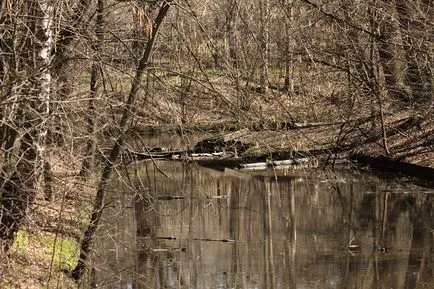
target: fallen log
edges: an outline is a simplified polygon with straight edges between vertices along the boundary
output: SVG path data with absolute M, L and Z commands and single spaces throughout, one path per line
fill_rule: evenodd
M 221 135 L 216 137 L 208 138 L 198 142 L 195 146 L 193 151 L 196 153 L 204 153 L 227 152 L 232 152 L 236 154 L 242 153 L 254 145 L 243 138 L 250 133 L 246 130 L 240 130 L 238 131 Z
M 354 154 L 350 156 L 350 160 L 352 160 L 362 164 L 368 165 L 374 169 L 379 169 L 392 172 L 405 174 L 406 175 L 429 180 L 434 182 L 434 168 L 403 162 L 399 161 L 383 156 L 374 157 L 361 154 Z
M 136 160 L 155 159 L 169 159 L 176 155 L 186 154 L 188 152 L 184 150 L 173 150 L 175 151 L 171 151 L 151 152 L 152 151 L 143 152 L 129 151 L 128 153 L 132 155 Z
M 163 200 L 167 201 L 172 200 L 179 200 L 184 199 L 184 196 L 171 196 L 165 195 L 167 196 L 158 196 L 157 199 L 159 200 Z
M 239 164 L 240 168 L 245 169 L 251 169 L 266 168 L 270 165 L 266 162 L 259 162 L 257 163 L 251 163 Z
M 154 248 L 150 250 L 153 252 L 185 252 L 188 250 L 184 247 L 180 248 Z

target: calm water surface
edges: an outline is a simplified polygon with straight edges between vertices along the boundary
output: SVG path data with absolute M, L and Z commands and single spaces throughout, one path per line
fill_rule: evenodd
M 341 172 L 329 173 L 321 171 L 289 170 L 252 172 L 228 169 L 213 169 L 190 163 L 159 161 L 155 165 L 151 162 L 142 162 L 134 165 L 113 183 L 104 217 L 99 230 L 93 261 L 94 275 L 98 288 L 154 289 L 159 288 L 247 288 L 251 289 L 296 288 L 358 288 L 434 288 L 434 214 L 432 189 L 404 186 L 392 181 L 383 181 L 364 175 Z

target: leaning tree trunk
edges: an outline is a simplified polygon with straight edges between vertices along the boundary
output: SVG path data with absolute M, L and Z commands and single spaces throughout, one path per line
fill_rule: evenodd
M 86 262 L 96 230 L 102 214 L 105 203 L 106 187 L 109 180 L 112 174 L 113 168 L 122 148 L 125 138 L 126 132 L 129 126 L 128 121 L 133 113 L 141 80 L 146 69 L 147 69 L 158 31 L 161 24 L 166 16 L 172 1 L 165 1 L 161 7 L 157 16 L 154 22 L 155 23 L 152 30 L 152 34 L 145 47 L 136 70 L 135 76 L 132 80 L 131 88 L 126 105 L 121 118 L 119 126 L 120 133 L 112 148 L 109 156 L 103 169 L 101 178 L 98 187 L 94 205 L 91 216 L 90 222 L 88 227 L 81 242 L 79 260 L 77 265 L 71 273 L 72 277 L 77 280 L 80 279 L 83 274 L 86 267 Z

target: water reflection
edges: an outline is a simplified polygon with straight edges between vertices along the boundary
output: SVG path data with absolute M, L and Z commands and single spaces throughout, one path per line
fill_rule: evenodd
M 321 172 L 278 172 L 277 179 L 272 171 L 249 173 L 228 169 L 216 170 L 186 163 L 158 162 L 158 169 L 151 161 L 136 165 L 118 181 L 114 182 L 111 196 L 98 237 L 93 267 L 98 288 L 220 288 L 247 288 L 251 289 L 300 288 L 434 288 L 434 258 L 434 215 L 432 194 L 414 188 L 405 193 L 398 185 L 383 182 L 360 175 L 332 175 Z

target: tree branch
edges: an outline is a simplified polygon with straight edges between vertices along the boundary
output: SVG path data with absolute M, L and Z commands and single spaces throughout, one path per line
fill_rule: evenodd
M 78 263 L 75 269 L 71 272 L 71 276 L 76 280 L 80 279 L 83 274 L 86 264 L 87 257 L 90 250 L 91 244 L 104 208 L 105 202 L 106 186 L 111 177 L 113 169 L 121 151 L 125 138 L 125 134 L 128 129 L 128 121 L 133 114 L 141 79 L 148 66 L 151 55 L 158 32 L 159 28 L 165 17 L 171 5 L 172 0 L 168 0 L 163 3 L 155 20 L 151 38 L 148 41 L 140 59 L 136 70 L 136 74 L 132 81 L 131 89 L 119 125 L 120 133 L 106 161 L 98 187 L 94 205 L 89 226 L 85 232 L 84 237 L 81 243 L 81 249 Z
M 369 35 L 377 40 L 379 37 L 380 36 L 370 31 L 356 25 L 338 17 L 322 9 L 318 4 L 314 3 L 309 0 L 301 0 L 305 3 L 313 7 L 326 16 L 336 21 L 337 22 L 345 24 L 349 26 L 350 27 Z

